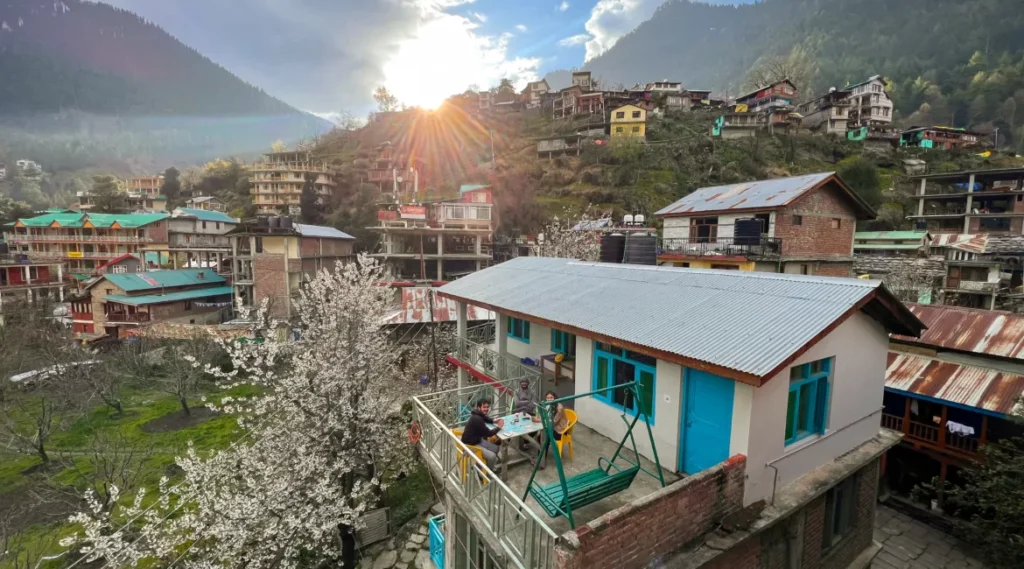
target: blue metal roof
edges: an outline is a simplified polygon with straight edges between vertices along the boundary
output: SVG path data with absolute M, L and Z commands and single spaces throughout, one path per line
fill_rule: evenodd
M 861 302 L 880 292 L 886 297 L 883 306 L 872 306 L 871 315 L 882 318 L 889 330 L 910 330 L 917 335 L 923 325 L 875 280 L 732 271 L 704 270 L 618 264 L 587 263 L 563 259 L 521 257 L 463 277 L 440 288 L 442 294 L 484 307 L 566 325 L 580 331 L 649 348 L 689 361 L 702 362 L 737 372 L 745 380 L 770 378 L 773 370 L 820 339 L 819 335 Z
M 305 237 L 331 238 L 340 239 L 356 239 L 350 235 L 332 227 L 294 223 L 294 228 L 299 234 Z
M 209 221 L 227 223 L 238 223 L 239 220 L 223 212 L 181 207 L 174 210 L 197 218 L 202 221 Z
M 164 270 L 122 274 L 107 273 L 104 278 L 127 292 L 207 284 L 217 284 L 225 282 L 224 278 L 208 268 L 198 269 Z
M 807 192 L 820 186 L 834 178 L 860 210 L 869 218 L 873 218 L 874 212 L 862 199 L 846 187 L 833 171 L 813 174 L 749 182 L 720 186 L 701 188 L 655 213 L 655 216 L 684 216 L 709 212 L 720 212 L 752 210 L 770 210 L 784 207 L 802 196 Z
M 214 297 L 216 296 L 233 295 L 232 287 L 226 286 L 209 288 L 169 293 L 165 294 L 142 295 L 136 296 L 114 295 L 107 296 L 104 300 L 108 301 L 131 305 L 146 305 Z

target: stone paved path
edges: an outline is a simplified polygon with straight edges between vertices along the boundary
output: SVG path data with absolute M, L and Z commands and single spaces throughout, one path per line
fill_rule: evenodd
M 876 513 L 874 540 L 882 544 L 883 548 L 875 558 L 871 565 L 871 569 L 972 569 L 985 567 L 982 563 L 970 555 L 961 542 L 949 535 L 883 505 L 879 504 Z

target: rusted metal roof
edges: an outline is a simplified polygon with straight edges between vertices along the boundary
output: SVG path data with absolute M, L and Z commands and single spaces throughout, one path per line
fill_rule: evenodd
M 1011 413 L 1024 392 L 1024 376 L 993 369 L 960 364 L 902 352 L 889 352 L 887 361 L 886 388 L 915 394 L 1003 415 Z
M 928 327 L 919 338 L 913 338 L 893 335 L 893 338 L 901 341 L 990 356 L 1020 360 L 1024 361 L 1024 316 L 1008 312 L 935 305 L 908 304 L 907 307 Z
M 655 216 L 680 216 L 703 213 L 754 210 L 772 210 L 782 208 L 798 199 L 807 192 L 834 180 L 842 190 L 846 192 L 855 204 L 859 214 L 869 217 L 875 216 L 873 210 L 845 185 L 833 171 L 820 173 L 711 187 L 701 188 L 655 213 Z
M 983 254 L 986 252 L 989 236 L 986 234 L 935 234 L 932 239 L 932 247 L 947 247 L 978 254 Z
M 385 318 L 384 323 L 386 325 L 440 322 L 456 322 L 458 317 L 456 301 L 435 294 L 436 289 L 427 287 L 406 287 L 400 289 L 400 298 L 398 303 Z M 473 305 L 468 305 L 467 321 L 493 320 L 495 316 L 493 312 Z M 430 297 L 434 296 L 433 319 L 431 314 Z

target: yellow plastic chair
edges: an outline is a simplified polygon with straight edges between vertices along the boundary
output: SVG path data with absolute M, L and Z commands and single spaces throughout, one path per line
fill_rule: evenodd
M 565 409 L 565 412 L 567 420 L 567 427 L 561 436 L 561 440 L 555 440 L 560 456 L 564 456 L 563 451 L 563 446 L 568 446 L 568 450 L 570 461 L 574 458 L 572 439 L 572 434 L 574 427 L 578 420 L 577 414 L 572 409 Z
M 462 447 L 457 445 L 457 459 L 461 472 L 461 480 L 465 482 L 468 472 L 471 459 L 463 452 Z M 482 461 L 484 461 L 484 456 L 480 447 L 473 445 L 465 445 L 475 455 Z M 451 430 L 454 435 L 461 440 L 463 429 L 456 428 Z M 486 476 L 482 483 L 487 484 Z

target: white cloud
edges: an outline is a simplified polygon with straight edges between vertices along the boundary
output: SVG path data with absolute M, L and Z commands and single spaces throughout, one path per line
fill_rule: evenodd
M 487 21 L 487 16 L 481 13 L 477 12 L 472 12 L 471 15 L 482 23 L 486 23 Z
M 558 5 L 558 10 L 562 12 L 563 12 L 567 11 L 570 6 L 569 2 L 564 0 L 563 0 L 559 6 Z
M 536 79 L 540 58 L 509 57 L 508 43 L 513 34 L 506 33 L 496 36 L 477 35 L 478 24 L 465 16 L 452 14 L 439 10 L 427 10 L 423 21 L 409 39 L 400 43 L 398 51 L 384 65 L 385 84 L 398 99 L 407 104 L 434 107 L 450 95 L 463 91 L 470 85 L 495 86 L 502 78 L 509 77 L 519 88 Z
M 585 24 L 585 28 L 593 38 L 587 42 L 586 60 L 590 60 L 611 48 L 617 41 L 621 37 L 634 29 L 640 24 L 650 18 L 654 12 L 666 0 L 599 0 L 592 10 L 590 18 Z
M 574 46 L 586 43 L 587 41 L 591 39 L 591 36 L 587 34 L 577 34 L 563 39 L 558 42 L 558 45 L 565 47 Z
M 523 24 L 519 24 L 515 26 L 515 29 L 520 32 L 523 33 L 527 32 L 528 30 L 527 26 Z

